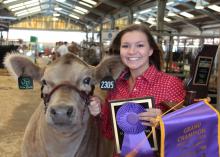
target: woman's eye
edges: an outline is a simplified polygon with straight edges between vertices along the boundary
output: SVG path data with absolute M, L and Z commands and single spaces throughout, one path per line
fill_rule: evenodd
M 142 44 L 138 44 L 137 47 L 140 48 L 145 46 Z
M 91 80 L 92 79 L 88 77 L 83 80 L 83 84 L 85 84 L 89 85 Z
M 128 45 L 123 45 L 120 47 L 124 48 L 128 48 Z

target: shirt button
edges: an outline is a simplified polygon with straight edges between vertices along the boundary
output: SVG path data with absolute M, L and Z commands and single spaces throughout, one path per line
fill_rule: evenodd
M 135 91 L 138 89 L 134 88 L 134 92 Z

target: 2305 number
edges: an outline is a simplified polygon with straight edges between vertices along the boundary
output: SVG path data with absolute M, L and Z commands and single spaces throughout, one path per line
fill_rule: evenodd
M 102 81 L 100 87 L 102 89 L 113 89 L 114 87 L 114 81 Z

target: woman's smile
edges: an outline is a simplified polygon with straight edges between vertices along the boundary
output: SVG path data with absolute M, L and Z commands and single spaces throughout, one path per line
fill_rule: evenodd
M 128 57 L 127 60 L 132 61 L 136 61 L 140 59 L 140 57 Z

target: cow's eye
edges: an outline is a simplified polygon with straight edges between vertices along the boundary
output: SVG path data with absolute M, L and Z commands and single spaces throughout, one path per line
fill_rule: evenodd
M 91 78 L 87 77 L 83 80 L 83 84 L 85 84 L 89 85 L 91 80 Z

